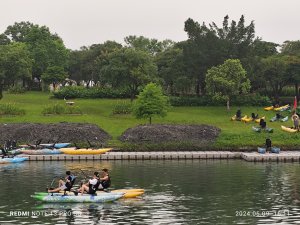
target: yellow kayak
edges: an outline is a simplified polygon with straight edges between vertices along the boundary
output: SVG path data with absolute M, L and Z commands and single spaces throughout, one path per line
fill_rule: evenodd
M 297 132 L 299 130 L 291 128 L 281 125 L 281 129 L 288 132 L 293 133 Z
M 236 120 L 236 115 L 235 115 L 231 117 L 231 120 L 234 121 Z
M 269 111 L 274 109 L 274 106 L 268 106 L 270 107 L 265 107 L 264 110 Z
M 98 154 L 102 154 L 107 152 L 111 150 L 112 150 L 112 148 L 108 148 L 92 149 L 88 149 L 84 148 L 80 149 L 70 148 L 62 148 L 59 150 L 65 154 L 76 155 L 85 155 Z
M 279 110 L 285 109 L 289 107 L 288 103 L 287 105 L 282 106 L 277 108 L 274 108 L 275 111 L 281 111 Z
M 264 119 L 265 121 L 265 116 L 262 117 L 257 119 L 255 119 L 256 124 L 257 123 L 259 123 L 261 119 Z

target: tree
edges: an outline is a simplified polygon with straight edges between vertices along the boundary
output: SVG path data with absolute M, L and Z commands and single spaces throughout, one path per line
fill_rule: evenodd
M 267 82 L 267 85 L 272 89 L 272 93 L 271 93 L 275 98 L 276 102 L 278 99 L 281 93 L 284 86 L 286 86 L 289 81 L 286 75 L 287 69 L 287 64 L 283 56 L 271 56 L 266 58 L 262 59 L 261 64 L 262 70 L 262 74 L 264 78 Z
M 138 88 L 143 85 L 149 82 L 156 80 L 157 70 L 156 66 L 153 61 L 152 57 L 147 53 L 143 51 L 130 48 L 124 48 L 115 51 L 108 55 L 107 61 L 106 65 L 103 65 L 100 72 L 106 82 L 117 88 L 128 88 L 131 94 L 131 100 L 133 100 L 135 96 L 138 92 Z
M 46 70 L 42 75 L 41 77 L 43 82 L 46 82 L 44 83 L 48 84 L 52 83 L 53 85 L 54 91 L 55 89 L 57 84 L 60 82 L 64 81 L 67 77 L 67 73 L 65 72 L 63 67 L 55 66 L 49 66 Z
M 281 47 L 281 53 L 285 55 L 296 55 L 300 56 L 300 40 L 296 41 L 285 41 Z
M 27 79 L 31 78 L 32 64 L 32 59 L 30 58 L 30 54 L 25 44 L 23 43 L 13 43 L 6 45 L 0 45 L 0 100 L 2 97 L 2 93 L 4 85 L 9 85 L 14 84 L 15 81 L 19 79 Z
M 151 54 L 151 55 L 155 55 L 160 52 L 162 52 L 171 47 L 174 45 L 174 42 L 170 40 L 167 39 L 161 42 L 156 39 L 150 39 L 143 36 L 140 36 L 138 37 L 134 35 L 135 36 L 129 36 L 124 38 L 124 40 L 127 46 L 128 47 L 140 50 L 145 51 Z
M 216 67 L 210 68 L 207 72 L 205 82 L 206 80 L 206 86 L 207 92 L 215 98 L 220 98 L 226 100 L 227 104 L 227 109 L 230 110 L 230 99 L 234 96 L 236 96 L 240 94 L 244 94 L 249 92 L 250 88 L 250 80 L 246 76 L 246 72 L 243 68 L 239 60 L 237 59 L 227 59 L 223 64 Z
M 138 118 L 149 118 L 149 122 L 151 125 L 152 121 L 152 117 L 154 116 L 158 116 L 162 117 L 166 116 L 168 108 L 169 108 L 169 101 L 167 96 L 163 95 L 162 88 L 153 83 L 149 83 L 139 94 L 135 103 L 133 112 L 137 119 Z

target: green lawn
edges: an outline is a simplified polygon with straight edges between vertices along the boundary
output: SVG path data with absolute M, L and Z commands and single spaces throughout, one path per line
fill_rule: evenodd
M 0 103 L 13 103 L 26 110 L 25 116 L 4 116 L 0 117 L 0 123 L 13 123 L 26 122 L 45 123 L 68 122 L 94 123 L 109 133 L 114 138 L 109 144 L 114 145 L 118 143 L 117 139 L 126 129 L 141 124 L 146 124 L 148 120 L 137 120 L 131 115 L 112 115 L 112 109 L 118 100 L 104 99 L 74 99 L 75 105 L 80 107 L 84 115 L 74 116 L 67 115 L 55 116 L 45 116 L 41 114 L 43 108 L 47 105 L 56 103 L 60 103 L 64 104 L 64 100 L 53 99 L 50 94 L 39 92 L 29 92 L 22 95 L 16 95 L 4 93 L 4 96 Z M 263 145 L 266 137 L 270 136 L 274 145 L 291 148 L 296 147 L 300 144 L 300 133 L 292 134 L 285 132 L 280 129 L 280 125 L 292 126 L 292 121 L 284 122 L 267 122 L 267 126 L 274 128 L 274 133 L 254 133 L 251 128 L 255 122 L 246 123 L 235 121 L 230 121 L 230 117 L 235 114 L 237 107 L 232 107 L 229 113 L 225 107 L 172 107 L 165 118 L 154 118 L 152 123 L 177 124 L 204 124 L 215 125 L 221 129 L 221 133 L 214 147 L 221 148 L 221 147 L 232 148 L 247 146 L 252 146 Z M 264 111 L 262 107 L 241 107 L 242 113 L 250 116 L 252 112 L 257 113 L 261 116 L 265 114 L 267 121 L 276 114 L 273 111 L 269 112 Z M 289 115 L 287 112 L 282 115 Z

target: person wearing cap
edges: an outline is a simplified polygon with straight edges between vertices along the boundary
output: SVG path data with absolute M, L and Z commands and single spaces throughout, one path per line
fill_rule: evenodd
M 63 191 L 70 190 L 74 183 L 75 179 L 75 178 L 71 173 L 70 171 L 66 171 L 66 175 L 67 175 L 64 180 L 62 177 L 59 181 L 59 183 L 58 188 L 52 190 L 48 189 L 48 191 L 49 193 L 58 192 L 62 190 Z
M 98 172 L 94 172 L 93 177 L 92 179 L 88 179 L 90 180 L 85 184 L 82 185 L 80 189 L 78 189 L 78 192 L 80 192 L 82 196 L 84 192 L 88 193 L 89 194 L 95 194 L 100 184 L 99 175 L 99 173 Z

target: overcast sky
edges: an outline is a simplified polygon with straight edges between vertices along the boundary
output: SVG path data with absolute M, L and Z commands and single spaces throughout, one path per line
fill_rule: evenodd
M 247 26 L 253 19 L 255 23 L 256 35 L 267 41 L 275 42 L 281 44 L 286 40 L 300 40 L 300 0 L 182 0 L 0 0 L 0 33 L 3 33 L 8 26 L 20 21 L 29 21 L 36 24 L 49 26 L 51 33 L 56 33 L 63 39 L 66 46 L 72 49 L 78 49 L 82 46 L 89 46 L 95 43 L 102 43 L 108 40 L 114 40 L 122 44 L 124 37 L 131 35 L 143 36 L 160 40 L 169 39 L 176 41 L 186 40 L 187 36 L 184 30 L 184 23 L 189 17 L 201 23 L 203 22 L 210 23 L 214 21 L 221 27 L 223 17 L 228 14 L 231 19 L 238 21 L 241 15 L 244 14 Z

